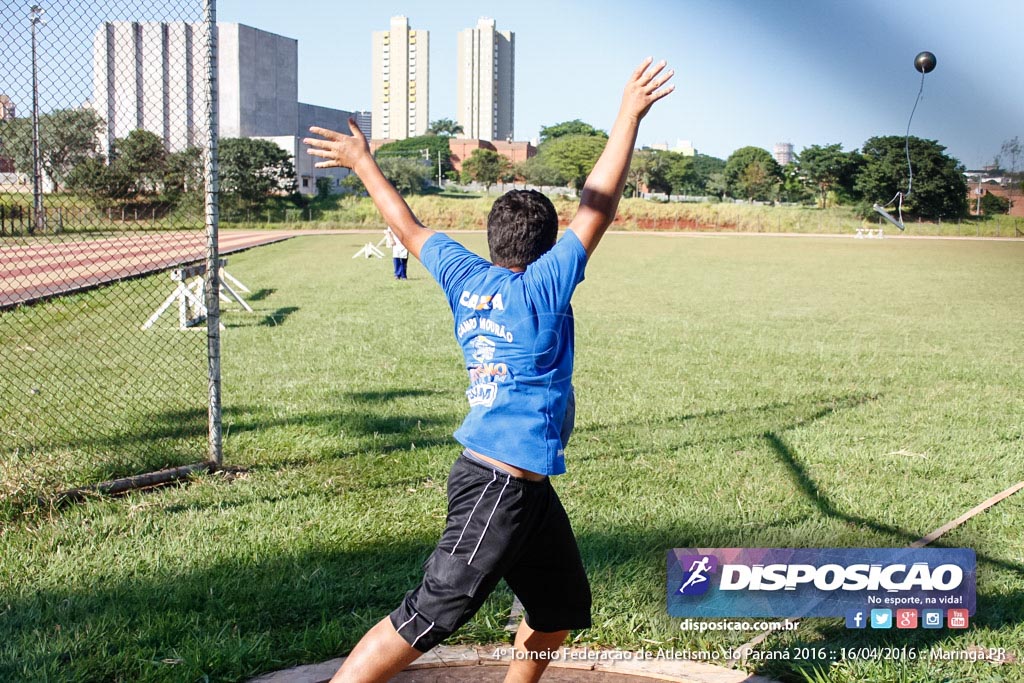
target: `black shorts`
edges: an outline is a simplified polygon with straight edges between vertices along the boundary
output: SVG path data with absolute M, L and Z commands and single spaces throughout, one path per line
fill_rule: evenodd
M 473 616 L 502 577 L 524 605 L 527 624 L 536 631 L 549 632 L 590 627 L 590 589 L 568 517 L 548 479 L 537 482 L 517 478 L 462 455 L 453 465 L 448 480 L 448 511 L 446 527 L 437 546 L 424 565 L 424 578 L 419 586 L 407 594 L 399 607 L 390 616 L 393 627 L 410 645 L 424 653 L 439 644 Z

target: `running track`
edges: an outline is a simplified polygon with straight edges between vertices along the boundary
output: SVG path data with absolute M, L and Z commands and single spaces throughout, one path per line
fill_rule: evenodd
M 0 309 L 98 286 L 111 282 L 166 270 L 187 263 L 205 260 L 206 236 L 204 231 L 167 233 L 127 233 L 104 239 L 6 246 L 0 241 Z M 288 239 L 302 233 L 278 231 L 221 231 L 219 237 L 220 255 L 224 255 Z

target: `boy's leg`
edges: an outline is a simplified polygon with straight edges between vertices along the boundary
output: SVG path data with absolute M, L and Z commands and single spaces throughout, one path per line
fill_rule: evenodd
M 399 673 L 419 657 L 422 653 L 410 646 L 395 630 L 387 616 L 366 633 L 349 655 L 342 666 L 332 679 L 330 683 L 372 683 L 386 681 Z
M 544 656 L 534 656 L 538 653 L 550 653 L 558 650 L 565 641 L 569 634 L 568 630 L 559 631 L 550 633 L 532 630 L 523 618 L 518 628 L 515 640 L 515 649 L 521 652 L 530 653 L 526 656 L 512 659 L 504 683 L 533 683 L 539 680 L 550 661 L 550 657 Z
M 537 653 L 555 651 L 565 640 L 570 630 L 590 627 L 591 593 L 576 541 L 563 506 L 549 483 L 548 488 L 549 499 L 542 521 L 504 578 L 524 606 L 526 614 L 517 631 L 515 646 L 517 650 Z M 551 660 L 547 657 L 524 655 L 510 666 L 506 683 L 537 680 Z
M 400 274 L 400 267 L 401 259 L 393 257 L 393 265 L 394 277 L 399 280 Z

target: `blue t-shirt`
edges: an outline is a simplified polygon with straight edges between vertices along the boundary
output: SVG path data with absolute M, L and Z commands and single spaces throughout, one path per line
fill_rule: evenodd
M 444 291 L 454 316 L 456 338 L 462 348 L 469 377 L 468 397 L 470 412 L 454 435 L 461 444 L 474 451 L 528 471 L 551 475 L 565 473 L 562 428 L 571 391 L 574 349 L 574 325 L 570 300 L 577 284 L 583 280 L 587 256 L 581 241 L 569 230 L 555 246 L 519 274 L 492 264 L 442 233 L 433 234 L 421 248 L 420 260 Z

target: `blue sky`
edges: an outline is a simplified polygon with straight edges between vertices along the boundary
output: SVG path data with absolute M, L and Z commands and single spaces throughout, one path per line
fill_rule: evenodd
M 667 59 L 676 70 L 677 92 L 657 106 L 642 126 L 640 142 L 644 144 L 690 139 L 699 151 L 722 157 L 747 144 L 770 148 L 775 142 L 792 141 L 797 151 L 810 144 L 843 143 L 845 150 L 860 146 L 871 135 L 903 134 L 921 80 L 912 63 L 917 52 L 927 49 L 938 55 L 938 68 L 926 77 L 923 98 L 914 117 L 911 134 L 937 140 L 970 168 L 992 161 L 1004 139 L 1024 135 L 1024 54 L 1015 31 L 1024 25 L 1024 1 L 991 0 L 976 7 L 946 0 L 858 0 L 854 2 L 798 0 L 607 1 L 425 2 L 330 2 L 326 0 L 219 0 L 218 20 L 243 23 L 299 39 L 299 97 L 304 102 L 347 109 L 370 109 L 370 32 L 387 28 L 390 15 L 406 14 L 414 28 L 431 31 L 430 118 L 455 117 L 456 33 L 486 16 L 495 18 L 499 29 L 516 32 L 516 138 L 533 138 L 542 126 L 578 117 L 606 130 L 614 117 L 623 82 L 634 65 L 647 54 Z
M 992 161 L 1004 139 L 1024 135 L 1024 55 L 1017 32 L 1024 23 L 1024 1 L 990 0 L 977 7 L 948 0 L 702 0 L 612 2 L 608 0 L 518 0 L 500 3 L 455 1 L 218 0 L 218 19 L 239 22 L 299 40 L 299 97 L 305 102 L 345 109 L 371 108 L 371 31 L 387 29 L 391 15 L 408 15 L 413 27 L 431 31 L 430 118 L 456 117 L 456 32 L 474 26 L 481 15 L 495 18 L 499 29 L 516 32 L 516 138 L 533 139 L 542 126 L 579 118 L 605 130 L 612 124 L 625 78 L 645 55 L 667 59 L 676 70 L 676 92 L 656 106 L 639 132 L 641 145 L 690 139 L 699 151 L 724 158 L 743 145 L 771 148 L 775 142 L 792 141 L 797 151 L 811 144 L 841 143 L 849 151 L 874 135 L 903 135 L 921 79 L 912 62 L 917 52 L 928 49 L 938 55 L 938 68 L 926 77 L 923 98 L 914 117 L 911 134 L 937 140 L 971 169 Z M 42 0 L 51 22 L 41 30 L 43 109 L 81 104 L 91 93 L 91 35 L 101 20 L 119 19 L 88 3 Z M 26 1 L 0 0 L 0 92 L 11 94 L 23 114 L 29 99 Z M 176 16 L 152 15 L 152 9 L 130 10 L 134 2 L 120 3 L 130 15 L 147 19 L 181 19 L 188 0 L 180 0 Z

